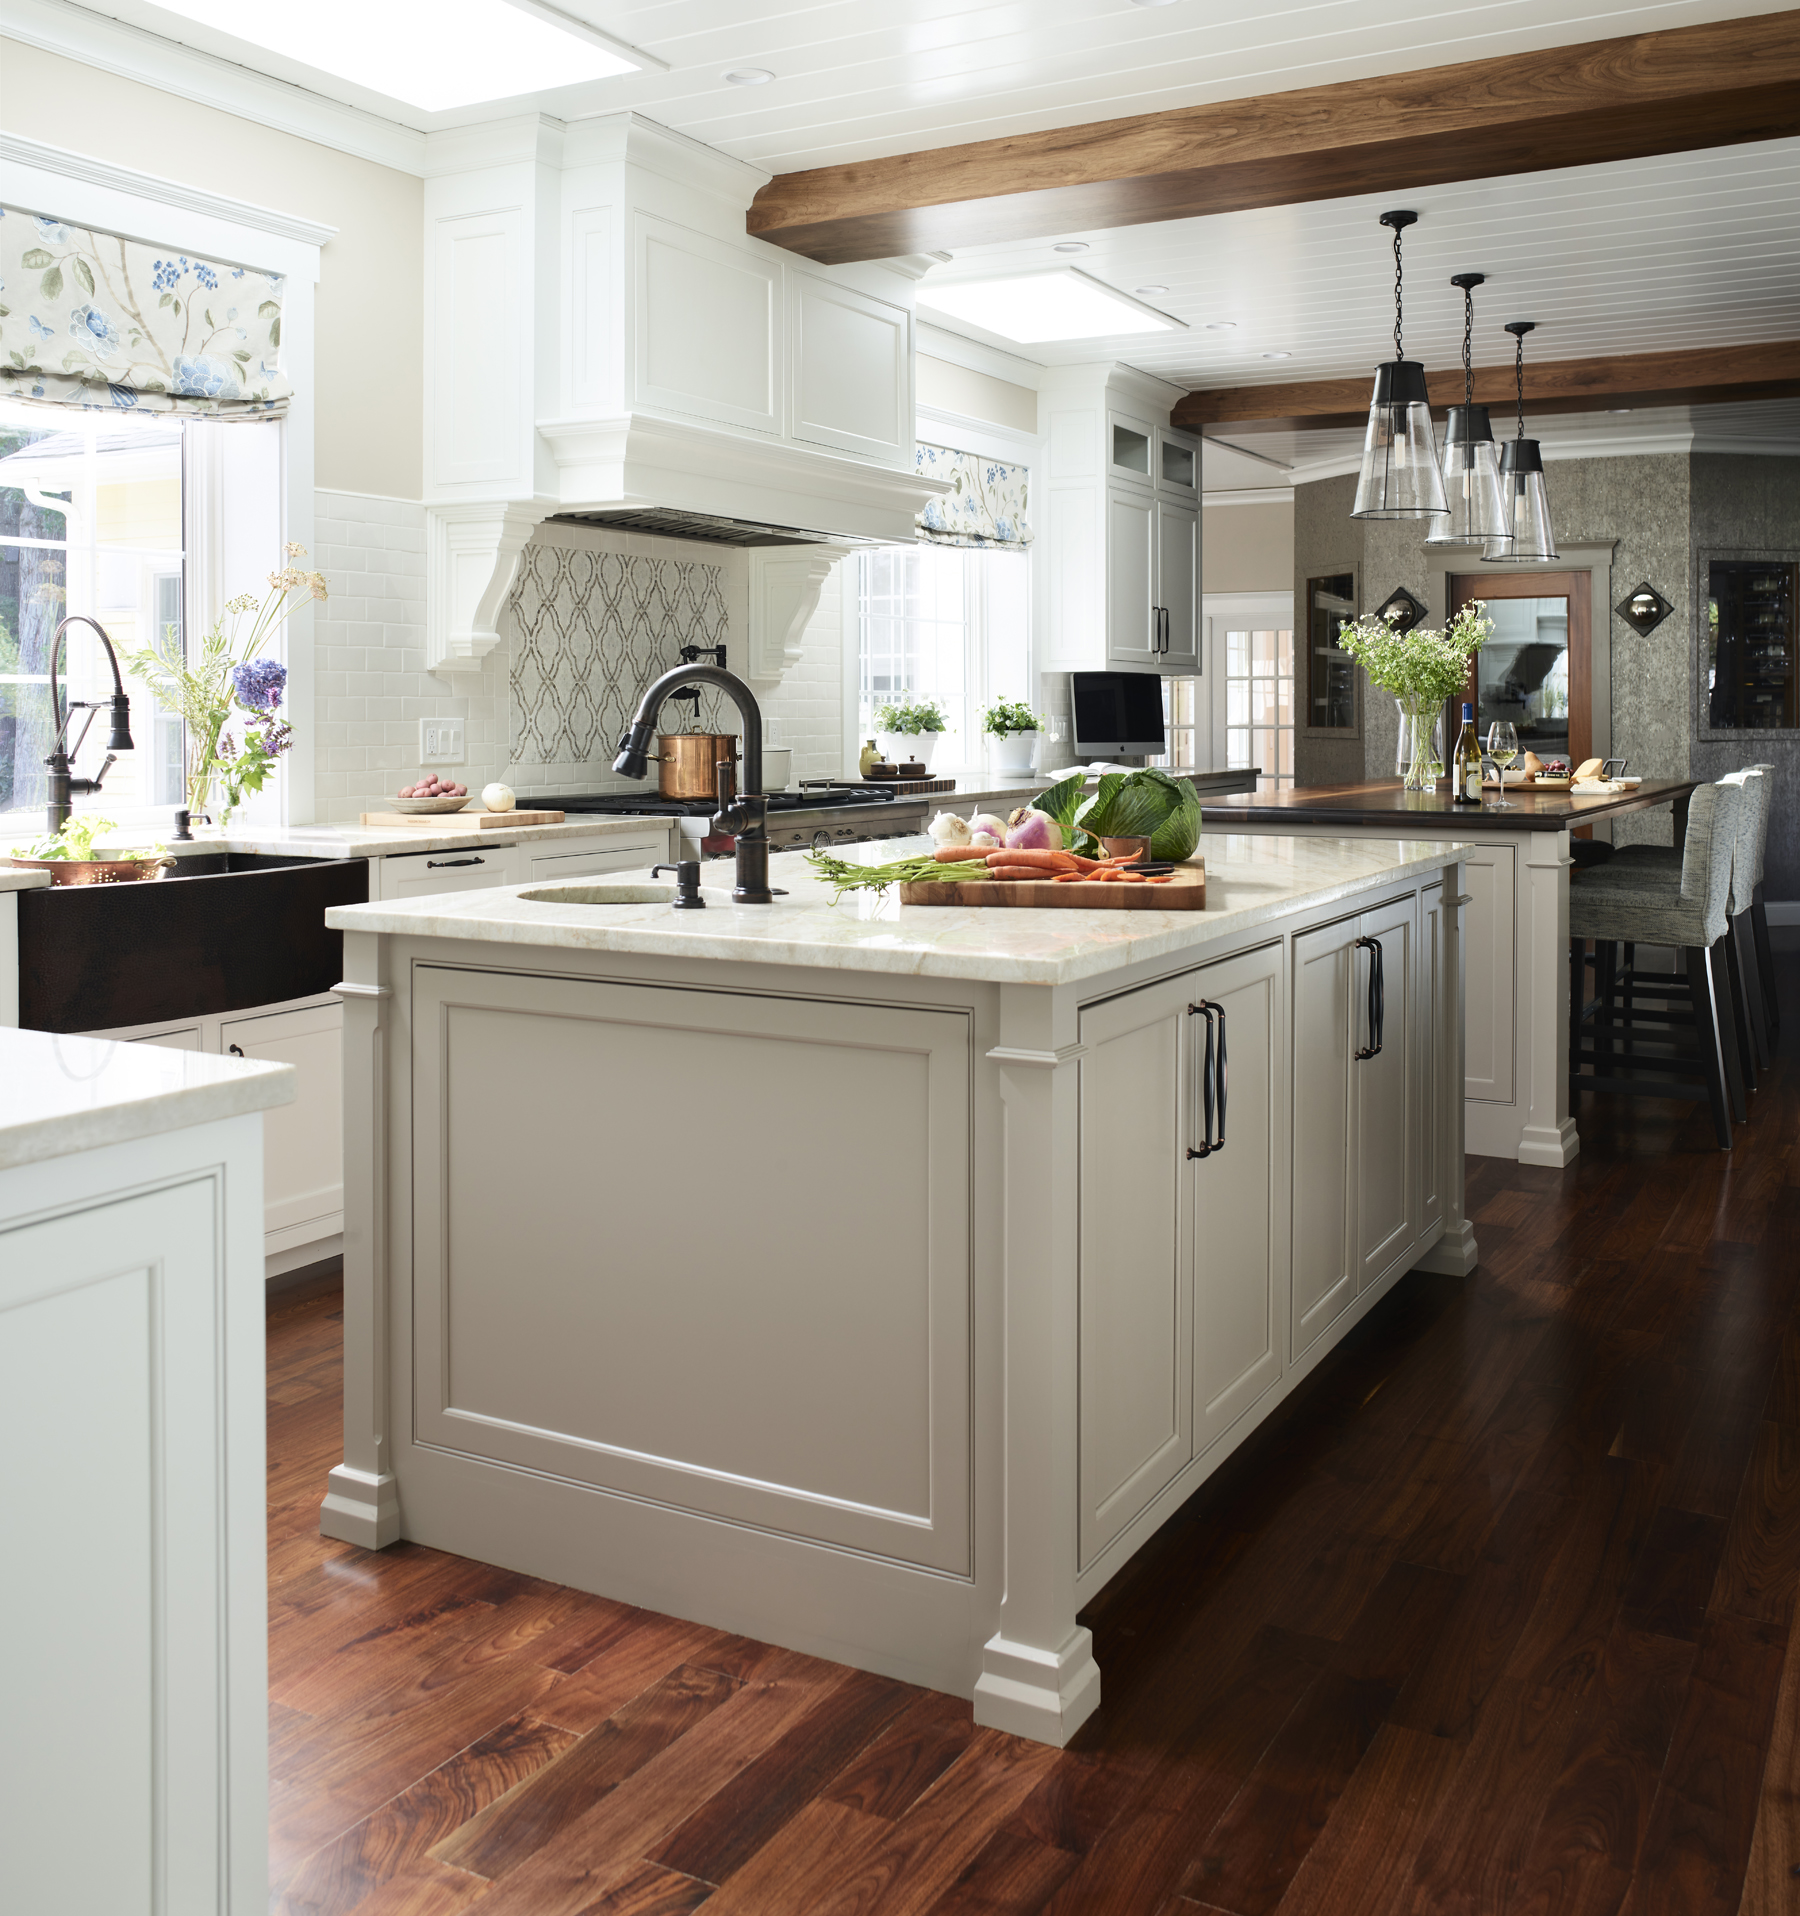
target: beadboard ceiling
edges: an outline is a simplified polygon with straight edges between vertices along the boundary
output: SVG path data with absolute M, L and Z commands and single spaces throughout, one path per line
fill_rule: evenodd
M 775 173 L 1070 124 L 1781 10 L 1792 0 L 1662 0 L 1662 4 L 1612 5 L 1605 0 L 1326 0 L 1271 6 L 1260 0 L 1181 0 L 1146 6 L 1123 0 L 729 0 L 555 0 L 564 10 L 669 63 L 670 72 L 630 74 L 447 114 L 427 114 L 281 59 L 143 0 L 90 0 L 86 9 L 427 131 L 533 108 L 568 120 L 630 108 Z M 766 86 L 726 84 L 724 72 L 749 66 L 775 74 Z M 430 0 L 418 0 L 422 24 L 430 22 Z

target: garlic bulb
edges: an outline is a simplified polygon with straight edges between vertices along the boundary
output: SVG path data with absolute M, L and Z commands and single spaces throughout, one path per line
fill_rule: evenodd
M 931 837 L 940 846 L 951 846 L 964 845 L 970 842 L 971 829 L 967 820 L 954 813 L 945 811 L 933 818 L 928 829 Z

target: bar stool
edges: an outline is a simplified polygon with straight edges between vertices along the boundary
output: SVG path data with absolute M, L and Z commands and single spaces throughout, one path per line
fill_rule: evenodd
M 1758 764 L 1727 774 L 1721 782 L 1739 785 L 1745 794 L 1735 841 L 1728 915 L 1729 929 L 1725 955 L 1732 994 L 1733 1027 L 1737 1037 L 1742 1073 L 1746 1084 L 1754 1089 L 1758 1071 L 1767 1071 L 1773 1063 L 1775 1026 L 1768 1013 L 1772 967 L 1759 948 L 1767 941 L 1766 928 L 1759 941 L 1756 928 L 1756 911 L 1772 794 L 1771 766 Z M 1680 870 L 1681 853 L 1672 847 L 1637 844 L 1621 847 L 1604 874 L 1608 882 L 1629 882 L 1629 873 L 1653 870 L 1667 878 Z M 1653 974 L 1636 974 L 1633 949 L 1627 946 L 1623 985 L 1627 1006 L 1636 989 L 1657 990 Z
M 1570 894 L 1571 972 L 1570 1087 L 1626 1095 L 1708 1099 L 1720 1149 L 1731 1149 L 1731 1119 L 1747 1116 L 1730 1025 L 1721 1020 L 1722 955 L 1718 948 L 1727 931 L 1732 868 L 1744 792 L 1733 784 L 1701 786 L 1692 794 L 1680 876 L 1608 867 L 1573 873 Z M 1689 1011 L 1670 1007 L 1617 1013 L 1616 947 L 1643 943 L 1672 947 L 1683 953 Z M 1596 994 L 1592 1005 L 1583 1004 L 1588 939 L 1596 944 Z M 1676 1028 L 1692 1022 L 1698 1055 L 1689 1059 L 1673 1046 Z M 1583 1044 L 1584 1026 L 1592 1026 L 1593 1048 Z M 1662 1075 L 1646 1075 L 1644 1066 L 1655 1066 Z

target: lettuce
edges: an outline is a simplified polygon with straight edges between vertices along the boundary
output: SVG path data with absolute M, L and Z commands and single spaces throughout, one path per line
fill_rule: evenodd
M 1200 840 L 1202 820 L 1199 797 L 1191 781 L 1175 778 L 1155 767 L 1132 772 L 1103 774 L 1096 793 L 1077 809 L 1076 828 L 1095 837 L 1149 836 L 1152 857 L 1159 860 L 1183 860 L 1192 856 Z

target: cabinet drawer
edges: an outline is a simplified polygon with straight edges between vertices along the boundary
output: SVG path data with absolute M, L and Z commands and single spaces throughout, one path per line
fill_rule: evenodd
M 549 849 L 538 851 L 521 847 L 521 882 L 535 883 L 607 873 L 640 870 L 652 864 L 668 860 L 669 852 L 667 832 L 650 834 L 614 837 L 577 849 Z
M 509 847 L 401 854 L 382 858 L 376 870 L 382 900 L 499 886 L 509 882 Z

